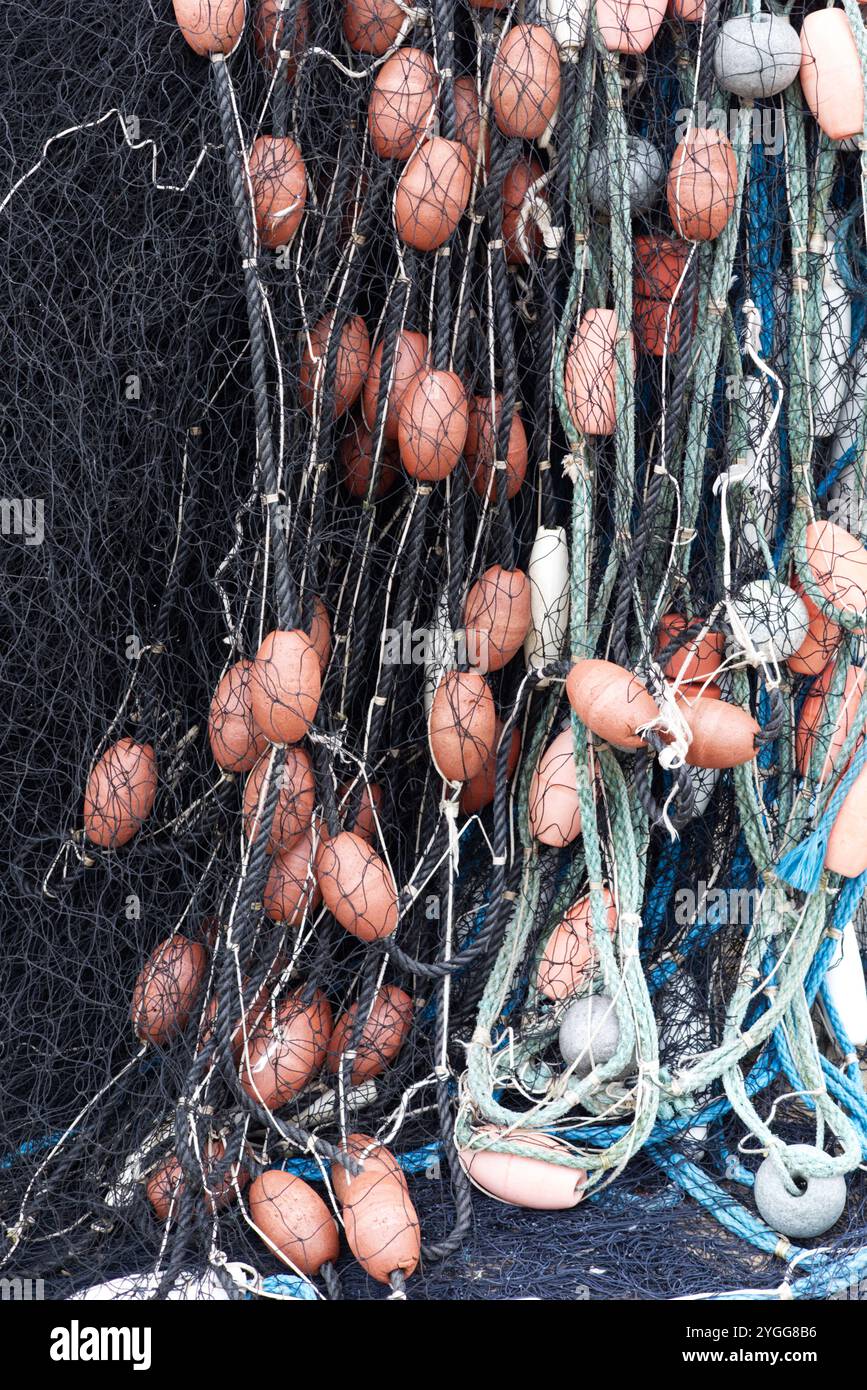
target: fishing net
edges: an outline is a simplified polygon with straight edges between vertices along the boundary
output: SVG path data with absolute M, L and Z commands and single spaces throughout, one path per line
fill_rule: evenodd
M 859 9 L 655 0 L 525 0 L 522 7 L 394 0 L 184 0 L 90 6 L 7 0 L 0 19 L 4 120 L 0 135 L 3 646 L 2 1277 L 41 1279 L 51 1297 L 611 1298 L 849 1296 L 867 1264 L 862 893 L 867 553 L 862 549 L 865 427 L 864 28 Z M 850 63 L 829 81 L 828 52 Z

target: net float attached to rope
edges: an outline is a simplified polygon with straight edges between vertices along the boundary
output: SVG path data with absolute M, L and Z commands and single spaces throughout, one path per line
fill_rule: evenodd
M 668 175 L 667 189 L 668 211 L 678 236 L 690 241 L 714 240 L 721 233 L 734 209 L 737 184 L 737 163 L 735 153 L 727 137 L 715 129 L 691 129 L 675 149 Z
M 347 1241 L 354 1256 L 369 1275 L 380 1283 L 389 1284 L 392 1274 L 399 1273 L 406 1279 L 413 1274 L 420 1258 L 421 1240 L 418 1218 L 406 1187 L 387 1174 L 374 1172 L 351 1179 L 342 1207 Z
M 624 749 L 635 749 L 644 746 L 644 739 L 635 731 L 659 718 L 659 710 L 644 684 L 628 670 L 612 662 L 594 659 L 583 659 L 574 664 L 566 680 L 566 690 L 570 705 L 582 722 L 598 737 Z
M 756 579 L 746 584 L 731 602 L 731 611 L 737 619 L 738 629 L 735 633 L 735 644 L 740 640 L 739 636 L 741 628 L 757 654 L 767 662 L 779 662 L 793 655 L 803 646 L 809 631 L 809 616 L 803 600 L 790 587 L 775 580 Z
M 465 389 L 459 376 L 453 372 L 425 367 L 406 385 L 397 408 L 397 435 L 401 461 L 407 474 L 418 482 L 429 483 L 441 481 L 456 467 L 463 453 L 469 424 L 469 405 Z
M 318 988 L 309 1003 L 304 1003 L 304 989 L 298 989 L 273 1010 L 268 1010 L 247 1041 L 242 1056 L 240 1075 L 241 1086 L 248 1095 L 269 1110 L 277 1109 L 302 1091 L 323 1065 L 333 1027 L 331 1008 L 326 996 Z
M 512 499 L 520 489 L 526 475 L 528 459 L 527 437 L 521 416 L 515 411 L 512 418 L 504 469 L 497 466 L 497 441 L 502 410 L 502 394 L 496 392 L 493 404 L 490 395 L 476 395 L 470 399 L 468 425 L 465 447 L 465 458 L 475 491 L 483 497 L 487 494 L 492 472 L 495 476 L 490 490 L 495 500 Z
M 352 1085 L 382 1074 L 401 1050 L 411 1027 L 413 1015 L 413 1003 L 411 997 L 397 986 L 392 984 L 381 987 L 376 996 L 357 1043 L 353 1046 L 352 1040 L 359 1005 L 355 1002 L 339 1019 L 330 1040 L 326 1065 L 330 1073 L 338 1073 L 344 1052 L 351 1048 L 356 1054 L 352 1063 L 350 1079 Z
M 285 245 L 292 239 L 300 224 L 306 203 L 307 193 L 306 168 L 300 151 L 294 141 L 285 137 L 262 136 L 255 140 L 249 155 L 249 168 L 252 185 L 257 228 L 261 243 L 272 250 Z
M 677 648 L 667 659 L 663 668 L 665 676 L 671 681 L 694 682 L 704 681 L 717 673 L 722 663 L 725 645 L 723 633 L 708 631 L 702 635 L 698 635 Z M 657 654 L 662 655 L 696 620 L 677 613 L 668 613 L 660 619 L 657 643 Z
M 626 186 L 631 213 L 648 209 L 657 201 L 666 182 L 667 169 L 662 154 L 650 141 L 638 136 L 629 136 L 627 142 Z M 611 213 L 609 181 L 613 172 L 608 149 L 600 143 L 590 150 L 587 163 L 588 194 L 592 205 L 599 211 Z
M 424 334 L 406 329 L 398 335 L 395 346 L 385 419 L 384 438 L 394 444 L 398 439 L 398 420 L 399 408 L 409 387 L 415 383 L 427 365 L 428 359 L 428 340 Z M 382 341 L 373 351 L 367 376 L 362 393 L 362 414 L 369 429 L 373 429 L 376 422 L 377 399 L 380 389 L 382 361 L 384 345 Z
M 237 1188 L 243 1189 L 249 1181 L 249 1176 L 245 1169 L 237 1162 L 224 1171 L 220 1171 L 225 1153 L 224 1142 L 208 1137 L 201 1155 L 204 1189 L 200 1199 L 206 1210 L 225 1208 L 235 1197 Z M 157 1219 L 163 1224 L 167 1221 L 171 1212 L 177 1213 L 180 1200 L 185 1188 L 183 1169 L 177 1156 L 172 1154 L 149 1179 L 146 1185 L 146 1193 Z
M 374 437 L 362 420 L 352 419 L 348 433 L 341 443 L 339 457 L 342 482 L 353 498 L 362 499 L 367 497 L 374 461 Z M 402 476 L 394 444 L 384 442 L 380 456 L 376 487 L 373 494 L 374 500 L 379 500 L 393 490 Z
M 333 385 L 333 418 L 341 417 L 360 396 L 370 364 L 370 341 L 366 324 L 360 316 L 354 315 L 345 322 L 340 331 Z M 335 312 L 333 309 L 321 318 L 309 332 L 309 343 L 305 335 L 299 374 L 298 395 L 300 403 L 307 411 L 312 411 L 317 392 L 324 381 L 327 355 Z
M 301 739 L 307 732 L 317 712 L 321 690 L 321 678 L 318 655 L 310 637 L 300 630 L 277 630 L 268 633 L 257 651 L 251 679 L 251 705 L 255 724 L 271 742 L 291 744 Z
M 455 77 L 453 89 L 456 122 L 455 138 L 465 145 L 471 156 L 473 169 L 475 167 L 481 143 L 481 166 L 486 169 L 489 161 L 490 142 L 487 124 L 482 125 L 478 93 L 474 79 L 468 76 Z
M 748 712 L 735 705 L 703 695 L 693 700 L 684 701 L 680 709 L 692 735 L 685 761 L 689 766 L 705 768 L 732 768 L 753 760 L 756 756 L 755 736 L 760 732 L 759 725 Z
M 246 17 L 246 0 L 172 0 L 175 18 L 185 40 L 197 55 L 205 57 L 214 54 L 227 54 L 234 48 L 243 30 Z
M 532 835 L 542 843 L 554 847 L 562 848 L 574 841 L 581 830 L 581 816 L 577 782 L 574 736 L 571 725 L 557 735 L 542 755 L 531 780 L 528 799 L 529 809 L 529 825 Z
M 666 0 L 596 0 L 596 20 L 601 41 L 609 51 L 625 54 L 641 54 L 646 52 L 661 26 L 666 11 Z
M 840 1173 L 824 1177 L 813 1176 L 801 1166 L 805 1160 L 812 1166 L 816 1159 L 826 1157 L 820 1150 L 808 1145 L 787 1145 L 786 1150 L 786 1165 L 798 1189 L 793 1193 L 789 1192 L 774 1161 L 769 1157 L 764 1160 L 756 1172 L 753 1192 L 757 1210 L 762 1218 L 774 1231 L 793 1239 L 808 1239 L 822 1235 L 836 1224 L 845 1209 L 847 1194 L 846 1180 Z
M 590 309 L 583 316 L 567 353 L 564 380 L 566 400 L 570 416 L 577 430 L 589 435 L 613 434 L 616 424 L 616 349 L 618 322 L 616 311 L 607 309 Z M 630 350 L 634 351 L 631 331 L 628 335 Z
M 714 53 L 714 69 L 717 80 L 722 88 L 742 98 L 756 100 L 768 99 L 785 90 L 798 76 L 802 59 L 800 35 L 783 16 L 758 12 L 727 18 L 718 32 Z
M 280 788 L 269 837 L 269 849 L 277 848 L 287 849 L 311 826 L 316 799 L 315 780 L 310 756 L 303 747 L 291 747 L 286 750 L 282 771 L 271 774 L 279 778 Z M 251 771 L 245 783 L 243 799 L 244 829 L 248 839 L 254 841 L 259 833 L 261 813 L 260 800 L 264 806 L 267 796 L 263 797 L 262 792 L 270 764 L 270 754 L 265 754 Z
M 492 694 L 484 676 L 478 672 L 463 672 L 451 671 L 442 679 L 433 698 L 429 719 L 429 738 L 432 757 L 438 770 L 449 782 L 464 782 L 480 773 L 493 752 L 496 732 L 496 711 Z
M 473 815 L 478 813 L 493 802 L 496 789 L 496 776 L 497 750 L 503 730 L 503 722 L 497 717 L 495 732 L 494 747 L 482 770 L 464 784 L 460 798 L 460 808 L 465 815 Z M 506 766 L 506 780 L 510 781 L 513 776 L 520 756 L 521 736 L 519 729 L 513 728 L 509 737 L 510 743 Z
M 136 1034 L 141 1041 L 161 1046 L 181 1034 L 189 1022 L 204 984 L 208 958 L 204 946 L 177 933 L 157 946 L 140 972 L 133 990 L 131 1009 L 131 1020 Z
M 342 1164 L 334 1162 L 331 1166 L 331 1176 L 334 1193 L 341 1205 L 345 1203 L 352 1184 L 362 1177 L 381 1176 L 393 1181 L 408 1191 L 405 1175 L 394 1155 L 376 1139 L 360 1133 L 353 1133 L 348 1136 L 343 1146 L 344 1151 L 357 1160 L 362 1166 L 361 1174 L 352 1176 Z
M 540 526 L 536 532 L 527 568 L 531 599 L 531 621 L 524 647 L 525 658 L 528 668 L 538 668 L 560 659 L 568 630 L 570 606 L 569 548 L 565 528 Z
M 561 1001 L 568 998 L 591 983 L 596 966 L 592 917 L 592 897 L 588 893 L 570 907 L 562 920 L 548 938 L 538 965 L 536 981 L 540 991 L 550 1000 Z M 617 929 L 618 913 L 609 888 L 603 888 L 604 914 L 609 931 L 613 937 Z
M 561 85 L 559 52 L 555 39 L 547 29 L 535 24 L 518 24 L 511 28 L 500 44 L 495 57 L 491 74 L 490 95 L 491 105 L 498 128 L 508 137 L 531 140 L 540 138 L 550 125 L 559 105 Z
M 266 916 L 271 920 L 291 927 L 300 926 L 309 912 L 316 910 L 321 898 L 320 889 L 311 867 L 313 856 L 313 840 L 309 830 L 290 842 L 288 846 L 274 850 L 262 896 L 263 906 Z
M 541 164 L 535 157 L 518 159 L 505 176 L 502 187 L 502 234 L 507 262 L 511 265 L 527 264 L 528 255 L 535 255 L 543 245 L 543 238 L 536 223 L 531 220 L 522 241 L 520 231 L 522 223 L 522 209 L 532 186 L 543 177 L 544 171 Z
M 462 1166 L 472 1181 L 488 1195 L 504 1203 L 533 1210 L 565 1210 L 576 1206 L 584 1195 L 587 1174 L 584 1170 L 544 1161 L 542 1154 L 556 1152 L 565 1155 L 572 1151 L 553 1136 L 536 1130 L 500 1129 L 486 1125 L 479 1133 L 489 1135 L 492 1142 L 499 1140 L 520 1145 L 531 1152 L 523 1154 L 498 1153 L 490 1149 L 465 1147 L 458 1152 Z M 540 1153 L 539 1159 L 532 1156 L 533 1149 Z
M 394 210 L 397 233 L 406 245 L 420 251 L 432 251 L 443 245 L 455 231 L 467 207 L 472 185 L 472 162 L 467 148 L 458 142 L 436 137 L 425 142 L 408 160 L 400 177 L 395 194 Z
M 832 659 L 840 643 L 842 635 L 841 628 L 817 608 L 795 575 L 792 575 L 791 588 L 803 601 L 808 617 L 808 629 L 804 640 L 796 652 L 787 658 L 787 666 L 797 674 L 819 675 Z
M 299 1270 L 309 1278 L 314 1278 L 325 1263 L 332 1263 L 338 1258 L 340 1244 L 338 1227 L 331 1212 L 317 1192 L 297 1175 L 270 1168 L 259 1175 L 250 1186 L 247 1196 L 250 1217 L 268 1247 L 286 1263 Z
M 254 725 L 251 696 L 252 661 L 243 658 L 230 667 L 220 679 L 211 702 L 208 724 L 208 737 L 215 762 L 223 769 L 236 774 L 250 771 L 268 745 L 267 737 Z
M 804 543 L 807 565 L 822 596 L 843 614 L 853 618 L 867 613 L 867 551 L 858 539 L 849 532 L 829 521 L 820 520 L 809 523 L 806 529 Z
M 827 709 L 831 702 L 828 693 L 834 668 L 832 664 L 814 684 L 803 703 L 796 730 L 796 754 L 798 769 L 802 776 L 808 776 L 817 743 L 824 752 L 821 768 L 817 773 L 817 780 L 823 783 L 836 778 L 844 769 L 840 764 L 839 755 L 855 718 L 867 684 L 867 673 L 862 667 L 850 667 L 846 674 L 844 687 L 833 729 L 827 729 Z M 862 730 L 854 746 L 853 753 L 860 745 L 864 736 Z
M 299 0 L 292 8 L 293 13 L 290 18 L 290 7 L 281 0 L 259 0 L 254 17 L 254 38 L 258 59 L 271 71 L 275 70 L 280 55 L 288 54 L 283 63 L 282 71 L 284 79 L 289 83 L 295 80 L 298 62 L 307 44 L 310 26 L 310 13 L 308 0 Z
M 381 57 L 394 45 L 406 20 L 405 10 L 394 0 L 344 0 L 343 32 L 349 46 L 355 51 Z
M 126 736 L 110 746 L 97 761 L 89 776 L 84 793 L 83 822 L 85 835 L 92 844 L 111 849 L 122 847 L 133 838 L 152 811 L 156 795 L 158 779 L 155 751 L 151 744 L 142 744 Z
M 571 58 L 583 48 L 588 29 L 591 0 L 542 0 L 541 9 L 541 18 L 554 37 L 563 58 Z
M 704 17 L 705 9 L 705 0 L 668 0 L 667 13 L 671 16 L 687 23 L 700 23 Z
M 343 831 L 322 841 L 316 850 L 315 865 L 317 879 L 325 906 L 344 929 L 361 940 L 368 942 L 390 935 L 398 924 L 397 892 L 392 875 L 385 861 L 361 835 L 350 831 Z
M 313 616 L 310 626 L 309 635 L 317 654 L 321 674 L 324 675 L 329 663 L 331 652 L 331 623 L 328 611 L 322 599 L 317 595 L 313 602 Z
M 500 565 L 492 565 L 470 588 L 465 604 L 464 619 L 468 663 L 483 674 L 501 670 L 523 646 L 530 624 L 531 591 L 527 575 L 520 569 L 506 569 Z
M 621 1031 L 613 998 L 603 994 L 585 996 L 568 1006 L 561 1020 L 558 1042 L 562 1058 L 577 1079 L 585 1079 L 594 1069 L 604 1067 L 615 1055 L 620 1045 Z M 622 1069 L 621 1076 L 635 1063 L 631 1056 Z
M 861 65 L 856 42 L 847 16 L 843 8 L 821 8 L 805 16 L 800 31 L 802 54 L 800 77 L 804 97 L 813 116 L 824 133 L 831 139 L 843 139 L 862 134 L 864 121 L 864 95 Z
M 397 51 L 380 69 L 373 86 L 368 105 L 368 126 L 372 148 L 382 158 L 407 159 L 424 136 L 429 134 L 436 112 L 438 83 L 435 65 L 430 55 L 417 48 L 408 47 Z

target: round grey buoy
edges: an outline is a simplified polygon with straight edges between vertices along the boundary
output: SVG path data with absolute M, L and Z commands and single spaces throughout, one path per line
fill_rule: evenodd
M 650 207 L 660 194 L 666 179 L 667 171 L 662 154 L 649 140 L 631 135 L 628 139 L 629 155 L 627 185 L 630 207 L 633 212 Z M 598 211 L 610 212 L 609 182 L 609 155 L 605 145 L 595 145 L 589 153 L 587 166 L 587 183 L 590 202 Z
M 796 652 L 807 637 L 809 624 L 807 609 L 801 598 L 790 587 L 775 580 L 754 580 L 743 587 L 731 605 L 760 656 L 767 660 L 781 661 Z
M 772 1229 L 787 1237 L 801 1239 L 820 1236 L 835 1224 L 844 1210 L 847 1196 L 846 1182 L 842 1175 L 827 1177 L 808 1177 L 798 1170 L 798 1158 L 815 1158 L 821 1151 L 805 1144 L 787 1149 L 787 1166 L 797 1182 L 806 1186 L 798 1196 L 788 1192 L 771 1158 L 766 1158 L 757 1171 L 754 1187 L 755 1204 L 760 1215 Z
M 759 99 L 774 96 L 789 86 L 798 74 L 802 59 L 801 40 L 795 28 L 782 16 L 763 14 L 734 16 L 722 25 L 717 37 L 714 56 L 714 66 L 716 77 L 723 88 L 743 98 Z
M 559 1034 L 559 1047 L 564 1061 L 570 1065 L 577 1059 L 573 1074 L 582 1080 L 596 1067 L 607 1063 L 616 1051 L 619 1042 L 620 1030 L 613 1001 L 609 996 L 600 994 L 582 998 L 571 1004 L 562 1017 Z

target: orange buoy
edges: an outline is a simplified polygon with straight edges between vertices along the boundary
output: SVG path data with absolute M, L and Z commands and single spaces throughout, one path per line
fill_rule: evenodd
M 254 20 L 254 38 L 258 59 L 271 71 L 275 71 L 280 54 L 288 54 L 283 63 L 282 74 L 287 82 L 293 81 L 296 75 L 298 62 L 306 46 L 309 32 L 310 18 L 308 0 L 299 0 L 294 13 L 294 23 L 289 17 L 288 10 L 284 12 L 282 0 L 259 0 Z M 285 18 L 278 28 L 278 16 L 285 12 Z
M 802 57 L 800 79 L 804 97 L 810 110 L 823 132 L 831 139 L 842 139 L 862 134 L 864 119 L 864 101 L 863 80 L 858 50 L 848 17 L 843 8 L 823 8 L 806 15 L 803 20 L 801 30 Z
M 556 1001 L 566 999 L 591 982 L 596 964 L 596 956 L 591 911 L 591 895 L 587 894 L 569 908 L 562 921 L 551 934 L 545 946 L 537 971 L 537 986 L 546 997 Z M 612 937 L 616 931 L 618 917 L 616 907 L 609 889 L 602 888 L 606 921 Z
M 633 323 L 635 339 L 642 350 L 658 357 L 678 352 L 680 343 L 680 317 L 677 309 L 672 307 L 668 301 L 648 299 L 641 297 L 635 297 L 633 303 Z
M 616 425 L 616 347 L 618 324 L 616 312 L 608 309 L 591 309 L 584 314 L 567 353 L 564 378 L 566 400 L 572 422 L 578 430 L 590 436 L 612 434 Z M 631 331 L 628 335 L 631 347 L 633 342 Z
M 490 101 L 497 125 L 506 137 L 533 140 L 543 136 L 559 106 L 561 83 L 559 52 L 556 41 L 548 29 L 536 24 L 517 24 L 510 29 L 500 44 L 493 63 L 490 86 Z
M 688 244 L 670 237 L 653 234 L 636 236 L 634 246 L 634 294 L 648 299 L 670 301 L 675 293 L 685 270 L 689 252 Z
M 370 340 L 364 320 L 358 314 L 346 320 L 340 332 L 333 386 L 333 418 L 338 418 L 352 406 L 360 395 L 370 363 Z M 308 411 L 312 411 L 317 395 L 323 389 L 329 344 L 335 311 L 331 310 L 309 332 L 309 341 L 305 341 L 300 367 L 298 394 L 301 405 Z
M 225 1146 L 222 1141 L 209 1136 L 205 1143 L 201 1156 L 204 1184 L 203 1203 L 207 1211 L 223 1209 L 234 1199 L 236 1186 L 242 1190 L 249 1180 L 249 1174 L 237 1162 L 221 1173 L 217 1172 L 225 1155 Z M 182 1165 L 176 1155 L 172 1154 L 162 1166 L 147 1180 L 146 1193 L 157 1219 L 164 1223 L 172 1211 L 177 1211 L 177 1206 L 185 1188 Z
M 331 624 L 327 609 L 322 599 L 317 594 L 313 602 L 313 616 L 310 627 L 309 635 L 317 654 L 321 674 L 324 675 L 329 663 L 331 652 Z
M 475 491 L 484 498 L 490 483 L 492 500 L 499 500 L 504 483 L 506 499 L 511 499 L 518 493 L 526 475 L 528 455 L 527 440 L 522 420 L 516 411 L 512 418 L 504 468 L 494 467 L 497 457 L 497 438 L 502 407 L 502 395 L 497 391 L 492 402 L 491 396 L 475 395 L 470 402 L 465 457 Z M 492 473 L 495 481 L 490 482 Z
M 294 141 L 284 137 L 262 136 L 255 140 L 249 155 L 249 168 L 252 185 L 257 229 L 261 243 L 266 247 L 273 249 L 286 245 L 292 238 L 301 223 L 307 196 L 306 167 L 300 151 Z
M 822 613 L 810 599 L 796 575 L 792 576 L 791 587 L 805 605 L 808 617 L 808 629 L 806 637 L 797 651 L 786 659 L 788 667 L 798 674 L 819 675 L 832 659 L 841 639 L 842 633 L 840 627 Z
M 405 330 L 398 335 L 395 347 L 391 380 L 389 384 L 384 433 L 385 439 L 394 444 L 398 439 L 398 411 L 408 388 L 415 383 L 428 360 L 428 341 L 426 336 L 418 332 Z M 375 427 L 378 394 L 380 389 L 381 369 L 384 344 L 380 343 L 373 352 L 362 396 L 362 413 L 366 424 L 371 431 Z
M 573 731 L 570 725 L 558 734 L 542 755 L 531 782 L 529 792 L 529 824 L 532 835 L 546 845 L 561 848 L 573 842 L 581 830 L 581 816 L 577 782 Z
M 453 89 L 456 120 L 456 138 L 467 147 L 475 168 L 481 144 L 481 164 L 486 169 L 489 159 L 489 138 L 487 126 L 483 127 L 480 114 L 479 99 L 474 79 L 468 76 L 461 76 L 454 80 Z
M 280 785 L 274 817 L 270 832 L 269 849 L 276 847 L 286 849 L 311 826 L 316 797 L 315 780 L 310 756 L 303 747 L 291 747 L 286 750 L 286 755 L 280 778 Z M 260 759 L 246 780 L 243 799 L 244 829 L 248 839 L 255 842 L 260 828 L 260 800 L 263 808 L 268 794 L 262 795 L 271 756 L 267 754 Z
M 534 1130 L 499 1130 L 493 1126 L 485 1126 L 481 1132 L 490 1134 L 492 1141 L 500 1139 L 519 1144 L 530 1152 L 525 1155 L 498 1153 L 488 1149 L 464 1148 L 459 1151 L 461 1163 L 471 1180 L 489 1195 L 507 1204 L 538 1210 L 563 1210 L 576 1206 L 583 1196 L 587 1177 L 586 1171 L 546 1161 L 543 1154 L 555 1151 L 565 1155 L 571 1151 L 553 1136 Z M 538 1158 L 532 1156 L 534 1150 L 540 1154 Z
M 430 251 L 439 248 L 451 237 L 466 210 L 472 186 L 472 165 L 468 149 L 459 142 L 436 137 L 425 142 L 408 160 L 397 186 L 394 205 L 397 232 L 405 244 L 420 251 Z
M 204 983 L 207 966 L 207 953 L 202 945 L 178 934 L 157 945 L 136 980 L 132 996 L 131 1019 L 136 1034 L 141 1041 L 160 1046 L 178 1036 L 187 1026 Z
M 252 1221 L 267 1245 L 280 1259 L 309 1278 L 316 1277 L 324 1263 L 336 1261 L 339 1254 L 339 1234 L 336 1222 L 326 1204 L 313 1188 L 296 1175 L 276 1169 L 269 1169 L 259 1175 L 251 1185 L 248 1194 L 249 1213 Z
M 685 22 L 700 23 L 704 15 L 705 9 L 705 0 L 668 0 L 667 13 Z
M 84 795 L 83 820 L 85 835 L 91 843 L 104 848 L 118 848 L 129 842 L 153 810 L 158 780 L 155 752 L 152 745 L 139 743 L 125 736 L 109 747 L 94 765 L 87 782 Z
M 332 1186 L 338 1201 L 343 1205 L 353 1182 L 362 1177 L 380 1176 L 395 1182 L 408 1191 L 406 1180 L 402 1169 L 392 1153 L 375 1139 L 360 1133 L 353 1133 L 347 1137 L 343 1149 L 362 1165 L 362 1172 L 353 1177 L 342 1164 L 333 1161 L 331 1167 Z
M 722 633 L 707 632 L 700 638 L 695 638 L 678 648 L 668 659 L 663 669 L 668 680 L 673 681 L 680 679 L 685 682 L 705 680 L 718 672 L 724 656 L 725 641 Z M 668 613 L 660 621 L 656 654 L 661 655 L 695 620 L 676 613 Z
M 401 461 L 408 475 L 420 482 L 437 482 L 447 477 L 460 460 L 467 436 L 469 417 L 469 405 L 463 384 L 455 372 L 424 367 L 406 387 L 397 406 L 397 435 Z
M 317 712 L 321 690 L 321 679 L 318 655 L 311 639 L 306 633 L 296 630 L 273 630 L 267 634 L 257 652 L 252 671 L 250 688 L 253 717 L 258 728 L 274 743 L 295 743 L 305 735 Z
M 359 798 L 357 789 L 348 782 L 339 787 L 338 804 L 342 812 L 352 802 L 358 801 L 355 822 L 352 828 L 354 832 L 371 843 L 378 838 L 377 817 L 381 815 L 381 811 L 383 795 L 382 788 L 378 783 L 366 783 L 361 789 Z
M 659 710 L 644 684 L 625 668 L 606 660 L 584 659 L 573 665 L 566 682 L 566 690 L 571 707 L 586 726 L 599 737 L 621 748 L 632 749 L 643 746 L 644 741 L 635 731 L 659 717 Z
M 321 898 L 321 893 L 312 868 L 313 858 L 312 836 L 309 829 L 289 843 L 288 847 L 275 849 L 263 892 L 263 909 L 270 920 L 292 927 L 300 926 L 308 913 L 316 910 Z
M 838 812 L 829 836 L 824 864 L 826 868 L 847 878 L 856 878 L 867 869 L 867 835 L 864 830 L 867 825 L 867 767 L 864 767 L 854 780 Z
M 627 54 L 641 54 L 647 50 L 661 26 L 666 11 L 666 0 L 596 0 L 596 19 L 601 40 L 609 51 Z
M 820 733 L 826 720 L 827 693 L 834 667 L 828 667 L 828 683 L 820 679 L 810 691 L 803 704 L 796 731 L 796 753 L 798 769 L 802 776 L 807 776 L 817 739 L 821 738 L 826 751 L 818 779 L 822 782 L 836 778 L 844 769 L 839 760 L 839 756 L 864 693 L 867 674 L 863 668 L 851 667 L 847 672 L 839 710 L 833 729 Z M 860 746 L 864 736 L 862 731 L 854 745 L 853 752 Z
M 348 1186 L 343 1208 L 343 1214 L 347 1241 L 355 1257 L 370 1276 L 379 1282 L 388 1284 L 391 1273 L 401 1271 L 405 1277 L 411 1276 L 418 1264 L 421 1242 L 418 1218 L 406 1187 L 387 1174 L 373 1172 L 353 1179 Z
M 324 840 L 317 847 L 315 862 L 317 879 L 325 905 L 344 929 L 363 941 L 369 942 L 389 935 L 394 931 L 398 921 L 397 892 L 393 877 L 385 861 L 362 836 L 355 832 L 343 831 Z
M 829 521 L 814 521 L 807 525 L 804 540 L 807 564 L 822 596 L 842 613 L 852 617 L 863 616 L 867 610 L 867 551 L 858 539 L 849 532 Z
M 343 29 L 346 40 L 354 51 L 383 56 L 395 43 L 406 20 L 405 11 L 393 0 L 345 0 L 344 7 Z
M 203 56 L 219 53 L 229 53 L 234 47 L 242 33 L 246 16 L 246 0 L 172 0 L 175 17 L 183 37 L 196 54 Z
M 410 1030 L 413 1014 L 413 1001 L 407 993 L 395 985 L 385 985 L 379 990 L 354 1050 L 356 1055 L 351 1068 L 351 1084 L 355 1085 L 381 1074 L 399 1053 Z M 359 1006 L 356 1002 L 338 1020 L 330 1041 L 327 1059 L 328 1070 L 336 1075 L 340 1067 L 343 1055 L 350 1046 Z
M 496 777 L 497 751 L 503 730 L 503 722 L 497 717 L 496 724 L 493 751 L 480 772 L 465 782 L 460 797 L 460 808 L 465 815 L 477 814 L 493 801 L 496 789 Z M 521 741 L 520 731 L 516 728 L 512 728 L 506 766 L 506 780 L 510 781 L 513 776 L 520 755 Z
M 252 713 L 251 692 L 252 661 L 242 659 L 229 668 L 220 679 L 211 702 L 208 724 L 208 735 L 212 753 L 217 764 L 226 771 L 237 773 L 249 771 L 267 746 L 268 741 L 264 734 L 256 728 Z
M 502 188 L 502 234 L 507 262 L 511 265 L 527 264 L 528 257 L 519 234 L 521 210 L 531 188 L 545 174 L 542 165 L 535 157 L 517 159 L 504 178 Z M 524 241 L 531 254 L 535 254 L 543 246 L 543 240 L 537 224 L 531 221 L 525 230 Z
M 443 777 L 452 782 L 464 781 L 480 773 L 493 752 L 496 729 L 496 712 L 493 698 L 486 680 L 480 673 L 451 671 L 444 676 L 434 694 L 429 719 L 429 740 L 434 763 Z
M 342 442 L 340 452 L 341 474 L 342 480 L 350 495 L 356 498 L 366 498 L 373 467 L 374 450 L 372 432 L 361 422 L 353 420 L 349 432 Z M 401 473 L 394 444 L 386 442 L 382 446 L 374 500 L 378 500 L 387 495 L 399 481 Z
M 484 674 L 502 669 L 522 647 L 529 629 L 531 616 L 530 607 L 531 592 L 529 579 L 521 569 L 508 570 L 495 563 L 471 586 L 466 601 L 464 615 L 467 657 L 470 666 Z
M 759 731 L 759 725 L 747 711 L 722 700 L 701 696 L 682 702 L 681 711 L 693 735 L 684 760 L 690 766 L 705 768 L 733 768 L 756 758 L 755 736 Z
M 734 210 L 737 185 L 737 163 L 735 153 L 727 137 L 715 129 L 691 129 L 675 149 L 668 176 L 667 197 L 669 214 L 677 234 L 688 241 L 712 240 L 719 235 Z
M 407 159 L 422 139 L 429 132 L 435 118 L 438 83 L 435 65 L 430 55 L 417 48 L 407 47 L 399 50 L 382 66 L 375 80 L 368 105 L 368 126 L 372 148 L 382 158 Z
M 304 988 L 299 988 L 272 1013 L 269 1009 L 253 1032 L 242 1055 L 240 1079 L 244 1092 L 269 1110 L 277 1109 L 301 1092 L 322 1066 L 333 1027 L 330 1003 L 320 990 L 315 990 L 309 1002 L 304 1002 Z

